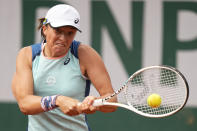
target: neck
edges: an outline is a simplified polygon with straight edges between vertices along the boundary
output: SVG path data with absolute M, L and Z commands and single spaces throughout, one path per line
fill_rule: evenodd
M 53 57 L 53 56 L 50 50 L 48 48 L 50 47 L 47 47 L 46 42 L 43 48 L 43 55 L 46 57 Z

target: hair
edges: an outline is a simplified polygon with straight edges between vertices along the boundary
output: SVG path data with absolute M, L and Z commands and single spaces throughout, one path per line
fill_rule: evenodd
M 45 18 L 39 18 L 38 21 L 39 21 L 39 25 L 37 29 L 41 31 L 41 37 L 45 40 L 46 37 L 45 36 L 43 32 L 43 28 L 42 28 L 44 24 L 43 23 L 45 20 Z M 47 23 L 46 26 L 48 25 Z

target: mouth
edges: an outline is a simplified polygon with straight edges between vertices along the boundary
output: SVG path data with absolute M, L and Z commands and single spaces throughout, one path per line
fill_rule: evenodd
M 57 43 L 56 46 L 63 47 L 65 47 L 65 45 L 60 43 Z

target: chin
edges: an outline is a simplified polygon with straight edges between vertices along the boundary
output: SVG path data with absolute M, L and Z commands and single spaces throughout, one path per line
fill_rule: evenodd
M 66 54 L 65 50 L 60 50 L 56 49 L 54 52 L 54 56 L 57 57 L 61 56 Z

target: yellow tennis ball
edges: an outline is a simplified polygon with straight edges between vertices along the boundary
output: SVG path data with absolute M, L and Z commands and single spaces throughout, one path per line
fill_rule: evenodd
M 161 99 L 160 95 L 156 94 L 152 94 L 148 97 L 147 102 L 150 107 L 155 108 L 159 107 L 161 103 Z

